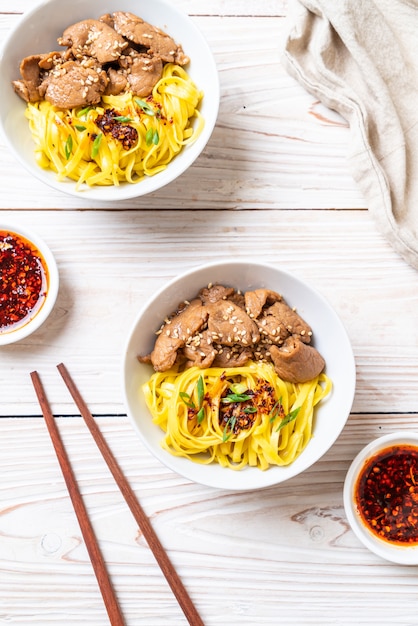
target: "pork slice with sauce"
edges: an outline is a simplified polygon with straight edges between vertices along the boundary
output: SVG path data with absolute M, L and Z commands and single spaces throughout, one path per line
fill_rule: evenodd
M 128 46 L 128 42 L 110 26 L 103 21 L 91 19 L 87 19 L 76 23 L 66 28 L 62 35 L 58 40 L 59 45 L 70 48 L 75 58 L 80 59 L 85 56 L 94 57 L 101 64 L 115 62 L 120 56 L 123 50 Z
M 282 346 L 271 345 L 270 352 L 275 370 L 281 379 L 294 383 L 302 383 L 311 380 L 320 374 L 323 370 L 325 366 L 325 361 L 318 351 L 313 346 L 303 343 L 298 337 L 290 336 L 286 340 Z
M 128 84 L 126 76 L 119 70 L 110 67 L 107 71 L 108 83 L 105 90 L 104 95 L 118 95 L 124 92 Z
M 194 299 L 181 312 L 171 318 L 168 323 L 165 323 L 160 332 L 155 343 L 154 348 L 150 355 L 150 359 L 155 371 L 167 371 L 175 364 L 177 357 L 178 351 L 186 345 L 187 341 L 191 339 L 204 325 L 207 319 L 208 315 L 207 309 L 203 305 L 200 299 Z
M 260 335 L 257 325 L 247 314 L 243 309 L 232 302 L 228 300 L 222 300 L 206 305 L 208 313 L 208 329 L 214 341 L 225 346 L 239 345 L 244 347 L 253 345 L 259 341 Z
M 146 97 L 151 94 L 154 87 L 161 77 L 163 72 L 163 63 L 161 58 L 152 56 L 148 54 L 132 51 L 129 55 L 125 55 L 120 61 L 121 66 L 126 68 L 127 87 L 135 96 L 142 97 Z
M 115 31 L 130 41 L 138 45 L 145 47 L 150 55 L 160 57 L 162 61 L 176 63 L 180 65 L 186 65 L 190 60 L 184 53 L 181 45 L 175 43 L 173 39 L 166 33 L 158 28 L 146 22 L 139 17 L 129 12 L 118 11 L 111 14 Z
M 60 67 L 66 60 L 65 53 L 56 51 L 45 54 L 31 55 L 21 60 L 20 67 L 20 73 L 22 78 L 20 80 L 12 81 L 13 86 L 18 95 L 27 102 L 36 102 L 42 99 L 40 88 L 42 82 L 49 71 Z
M 23 79 L 12 81 L 13 87 L 20 97 L 27 102 L 35 102 L 40 100 L 39 86 L 42 82 L 41 73 L 41 69 L 39 65 L 43 55 L 31 55 L 23 59 L 20 64 L 20 72 Z
M 251 348 L 239 346 L 226 347 L 222 346 L 218 351 L 212 365 L 214 367 L 227 368 L 244 366 L 247 362 L 253 358 L 253 352 Z
M 226 287 L 220 284 L 217 284 L 203 288 L 199 292 L 199 296 L 204 304 L 208 304 L 215 303 L 221 300 L 225 300 L 232 296 L 235 292 L 234 288 L 230 287 Z
M 245 307 L 247 312 L 251 318 L 258 318 L 262 311 L 264 306 L 267 304 L 271 305 L 275 302 L 282 300 L 282 296 L 278 293 L 274 291 L 262 288 L 251 291 L 247 291 L 244 296 L 245 298 Z
M 95 104 L 99 103 L 108 83 L 108 79 L 105 71 L 98 71 L 92 68 L 87 68 L 73 61 L 68 61 L 63 64 L 58 76 L 52 72 L 48 74 L 39 87 L 40 94 L 48 101 L 59 108 L 70 108 L 90 104 Z
M 290 335 L 298 336 L 303 343 L 310 343 L 312 335 L 312 329 L 285 301 L 281 300 L 276 302 L 266 309 L 264 311 L 262 316 L 256 320 L 261 332 L 273 343 L 280 344 Z
M 216 351 L 214 348 L 211 336 L 208 330 L 204 330 L 202 333 L 198 333 L 180 350 L 182 351 L 177 354 L 185 360 L 184 366 L 186 369 L 195 366 L 202 369 L 211 367 L 216 356 Z

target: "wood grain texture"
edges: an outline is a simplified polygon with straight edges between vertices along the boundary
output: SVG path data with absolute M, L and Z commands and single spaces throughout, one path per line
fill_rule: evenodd
M 414 624 L 418 568 L 386 564 L 362 547 L 348 528 L 342 504 L 342 484 L 350 462 L 359 449 L 372 438 L 400 427 L 411 430 L 410 415 L 352 415 L 343 433 L 330 451 L 304 475 L 263 491 L 237 493 L 220 491 L 190 483 L 160 465 L 140 444 L 126 418 L 102 417 L 97 423 L 108 441 L 190 592 L 207 626 L 277 624 L 278 613 L 285 624 L 340 624 L 391 624 L 395 613 L 399 624 Z M 92 626 L 102 626 L 106 619 L 94 576 L 43 421 L 13 418 L 0 420 L 2 451 L 0 458 L 2 501 L 0 513 L 0 623 L 44 625 L 81 624 L 87 619 Z M 165 581 L 123 501 L 81 418 L 62 418 L 57 420 L 104 554 L 129 626 L 161 626 L 186 624 Z M 22 450 L 19 465 L 12 450 L 17 446 Z
M 124 413 L 120 371 L 128 332 L 145 300 L 171 278 L 194 266 L 221 258 L 252 258 L 277 265 L 300 276 L 323 294 L 341 317 L 352 343 L 357 365 L 357 390 L 353 409 L 357 412 L 415 411 L 418 382 L 418 328 L 416 322 L 418 291 L 415 272 L 403 262 L 377 232 L 368 213 L 355 211 L 244 211 L 240 212 L 194 211 L 131 212 L 127 211 L 54 212 L 51 220 L 51 211 L 5 211 L 2 216 L 30 225 L 47 241 L 56 257 L 60 272 L 61 285 L 56 306 L 49 318 L 37 332 L 23 341 L 3 347 L 0 353 L 0 377 L 2 388 L 0 415 L 11 414 L 29 415 L 40 413 L 27 374 L 32 368 L 41 372 L 51 390 L 54 410 L 63 413 L 74 412 L 71 403 L 54 369 L 62 359 L 80 377 L 81 391 L 88 400 L 93 413 Z
M 230 209 L 345 208 L 365 208 L 364 200 L 348 171 L 347 158 L 349 131 L 344 120 L 315 101 L 280 66 L 280 52 L 286 32 L 286 21 L 279 11 L 265 15 L 255 12 L 255 2 L 249 4 L 254 13 L 248 16 L 219 17 L 210 13 L 194 18 L 213 51 L 218 68 L 221 86 L 221 102 L 217 124 L 206 148 L 190 169 L 177 180 L 158 191 L 141 198 L 119 202 L 118 208 L 159 209 Z M 66 195 L 48 188 L 25 171 L 9 153 L 4 144 L 0 142 L 0 168 L 9 183 L 0 196 L 0 208 L 102 208 L 115 209 L 112 204 L 92 202 Z M 18 15 L 0 14 L 0 39 L 5 36 L 8 30 L 18 19 Z
M 152 525 L 118 463 L 111 449 L 91 413 L 86 402 L 80 393 L 71 375 L 64 364 L 60 363 L 57 367 L 94 441 L 101 453 L 144 538 L 151 550 L 178 602 L 190 626 L 203 626 L 203 623 L 189 595 L 161 543 Z M 95 547 L 97 543 L 93 532 L 87 538 L 83 528 L 92 528 L 83 504 L 81 509 L 84 513 L 80 519 L 80 509 L 79 500 L 76 507 L 73 496 L 72 499 L 74 507 L 81 526 L 86 545 L 99 582 L 112 625 L 118 626 L 119 622 L 123 622 L 123 618 L 119 613 L 117 600 L 112 593 L 111 585 L 106 584 L 103 592 L 102 578 L 106 581 L 107 573 L 106 566 L 98 550 L 91 554 L 91 542 Z M 69 491 L 71 496 L 70 486 L 77 484 L 73 477 L 69 487 Z M 71 464 L 66 470 L 72 474 Z M 62 471 L 65 479 L 68 484 L 65 471 Z M 45 417 L 45 405 L 42 411 Z M 61 443 L 60 450 L 65 450 Z M 51 430 L 50 424 L 47 420 L 49 430 Z M 46 413 L 50 413 L 49 405 Z M 96 557 L 98 551 L 101 558 Z M 97 569 L 101 575 L 97 575 Z
M 50 406 L 38 373 L 34 370 L 31 374 L 32 381 L 49 434 L 56 454 L 79 525 L 85 546 L 89 554 L 90 559 L 99 587 L 111 626 L 126 626 L 104 559 L 85 505 L 78 486 L 71 464 Z
M 371 439 L 398 429 L 416 430 L 418 375 L 418 287 L 415 271 L 406 265 L 381 236 L 348 170 L 349 129 L 343 119 L 314 100 L 282 69 L 280 55 L 287 31 L 287 0 L 170 0 L 189 13 L 210 43 L 218 66 L 221 85 L 221 104 L 217 125 L 207 147 L 187 173 L 159 192 L 115 206 L 93 204 L 51 190 L 24 172 L 0 140 L 0 219 L 33 227 L 50 246 L 58 262 L 61 284 L 56 307 L 44 325 L 27 340 L 0 349 L 0 624 L 15 626 L 106 626 L 108 620 L 72 506 L 29 377 L 33 369 L 40 371 L 128 626 L 185 626 L 185 618 L 55 369 L 62 360 L 77 374 L 77 385 L 207 626 L 378 626 L 417 626 L 418 568 L 387 564 L 361 546 L 348 526 L 342 502 L 343 480 L 353 457 Z M 167 281 L 187 269 L 220 258 L 256 259 L 291 271 L 322 293 L 340 315 L 353 345 L 357 369 L 357 386 L 352 412 L 340 437 L 324 457 L 304 474 L 280 485 L 260 491 L 234 493 L 193 484 L 160 464 L 141 443 L 126 415 L 121 382 L 122 357 L 128 331 L 146 299 Z M 3 0 L 0 9 L 0 40 L 34 2 L 30 0 Z

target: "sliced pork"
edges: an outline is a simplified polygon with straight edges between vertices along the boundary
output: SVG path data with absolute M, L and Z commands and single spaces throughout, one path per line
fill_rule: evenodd
M 284 380 L 295 383 L 302 383 L 311 380 L 320 374 L 323 370 L 325 366 L 325 361 L 318 351 L 313 347 L 302 342 L 298 337 L 290 336 L 281 347 L 271 345 L 270 352 L 275 370 L 279 376 Z

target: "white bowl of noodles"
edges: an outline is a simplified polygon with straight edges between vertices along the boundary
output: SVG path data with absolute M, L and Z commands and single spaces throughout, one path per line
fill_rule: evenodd
M 123 381 L 125 400 L 128 414 L 137 433 L 153 455 L 175 472 L 193 481 L 209 486 L 233 490 L 249 490 L 267 487 L 287 480 L 301 473 L 321 458 L 335 441 L 344 427 L 352 406 L 355 388 L 355 363 L 349 339 L 341 322 L 334 310 L 320 294 L 296 277 L 277 267 L 260 263 L 240 261 L 222 261 L 194 268 L 175 278 L 160 290 L 141 308 L 129 334 L 124 352 L 123 371 Z M 244 292 L 262 288 L 278 292 L 291 308 L 296 308 L 297 312 L 312 328 L 312 345 L 322 356 L 325 361 L 325 368 L 322 373 L 330 380 L 332 387 L 314 408 L 310 426 L 311 432 L 300 453 L 290 463 L 277 465 L 272 463 L 265 469 L 247 464 L 238 470 L 223 466 L 218 462 L 205 463 L 195 462 L 199 455 L 186 457 L 177 455 L 162 445 L 165 434 L 164 428 L 154 420 L 148 407 L 144 391 L 154 372 L 152 365 L 139 361 L 137 357 L 149 354 L 153 349 L 160 326 L 178 306 L 180 302 L 192 300 L 203 287 L 218 283 Z M 225 437 L 225 429 L 219 428 L 219 444 L 228 442 L 229 436 Z M 182 399 L 190 402 L 191 396 L 183 393 Z M 296 429 L 297 418 L 287 428 Z M 291 417 L 290 405 L 286 410 L 286 418 Z M 304 385 L 294 385 L 300 391 Z M 200 454 L 201 459 L 206 459 L 205 454 Z M 197 384 L 193 383 L 193 395 Z
M 11 152 L 22 165 L 37 178 L 55 189 L 87 200 L 115 202 L 144 195 L 155 191 L 173 181 L 192 165 L 205 147 L 216 123 L 220 95 L 218 74 L 212 53 L 206 41 L 192 19 L 167 0 L 154 0 L 150 2 L 134 2 L 130 0 L 108 0 L 100 1 L 74 0 L 68 3 L 57 0 L 45 0 L 24 14 L 5 40 L 0 53 L 0 82 L 2 97 L 0 101 L 0 125 L 7 145 Z M 31 55 L 65 50 L 57 44 L 57 40 L 68 26 L 85 19 L 97 19 L 101 16 L 116 11 L 131 12 L 170 35 L 182 48 L 191 61 L 183 69 L 202 97 L 197 105 L 198 115 L 190 117 L 188 124 L 194 134 L 194 138 L 185 143 L 164 169 L 153 175 L 146 175 L 137 183 L 123 181 L 118 184 L 116 174 L 112 174 L 117 184 L 95 185 L 78 184 L 72 179 L 60 176 L 50 169 L 45 169 L 39 165 L 35 157 L 35 144 L 25 114 L 26 102 L 16 94 L 11 82 L 20 78 L 19 67 L 22 59 Z M 151 145 L 157 155 L 163 146 L 165 129 L 161 127 L 158 147 Z M 68 159 L 68 142 L 64 150 Z M 141 142 L 146 146 L 145 137 Z M 67 165 L 63 156 L 62 164 Z

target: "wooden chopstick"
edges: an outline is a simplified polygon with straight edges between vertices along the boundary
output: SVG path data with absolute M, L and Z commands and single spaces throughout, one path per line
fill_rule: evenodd
M 38 373 L 35 371 L 30 374 L 38 399 L 62 472 L 81 530 L 99 586 L 108 615 L 112 626 L 124 626 L 125 622 L 117 599 L 101 552 L 92 526 L 80 492 L 67 454 L 54 418 L 41 381 Z
M 138 501 L 134 492 L 127 481 L 114 456 L 68 371 L 65 365 L 61 363 L 57 367 L 80 412 L 113 476 L 133 515 L 140 529 L 155 557 L 190 625 L 195 626 L 204 626 L 204 625 L 189 595 L 158 538 L 149 520 Z

